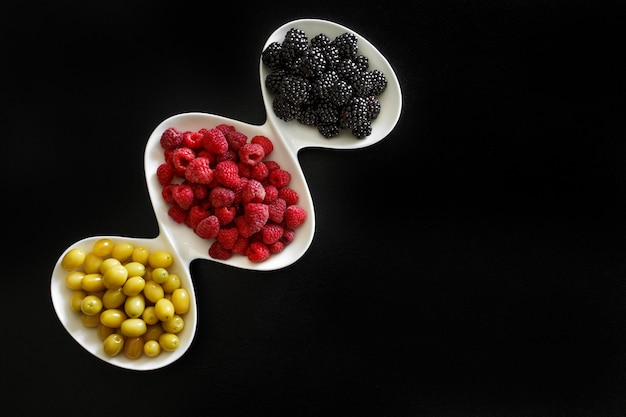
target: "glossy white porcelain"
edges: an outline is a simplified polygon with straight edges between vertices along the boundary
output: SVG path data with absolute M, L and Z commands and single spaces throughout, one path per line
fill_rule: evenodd
M 203 259 L 253 271 L 269 271 L 286 267 L 298 261 L 310 247 L 315 231 L 315 215 L 314 206 L 305 177 L 298 160 L 298 151 L 307 147 L 338 149 L 355 149 L 373 145 L 387 136 L 394 128 L 401 114 L 402 98 L 398 80 L 391 66 L 382 54 L 367 40 L 347 27 L 328 21 L 316 19 L 302 19 L 287 23 L 271 34 L 264 47 L 275 41 L 282 41 L 289 28 L 297 27 L 305 31 L 309 38 L 319 33 L 323 33 L 332 38 L 344 32 L 354 32 L 358 38 L 359 53 L 368 57 L 371 69 L 378 69 L 385 74 L 388 82 L 387 88 L 379 97 L 381 104 L 380 115 L 372 122 L 372 134 L 363 139 L 356 138 L 349 132 L 342 132 L 338 137 L 326 139 L 314 128 L 302 125 L 295 121 L 285 122 L 274 115 L 272 108 L 272 98 L 265 87 L 266 69 L 260 59 L 260 76 L 262 93 L 268 120 L 262 125 L 254 125 L 212 114 L 193 112 L 175 115 L 164 120 L 155 128 L 148 138 L 144 158 L 146 183 L 159 227 L 159 235 L 154 238 L 135 238 L 123 236 L 94 236 L 72 243 L 59 257 L 51 275 L 51 298 L 59 319 L 70 335 L 86 350 L 107 363 L 123 368 L 141 371 L 161 368 L 171 364 L 185 354 L 192 344 L 198 324 L 197 307 L 198 302 L 190 274 L 190 263 L 195 259 Z M 235 255 L 226 260 L 213 259 L 207 254 L 211 242 L 198 237 L 188 226 L 174 222 L 167 213 L 168 207 L 161 194 L 162 188 L 156 176 L 156 169 L 164 160 L 163 151 L 160 145 L 161 133 L 170 126 L 183 131 L 214 127 L 222 123 L 230 124 L 248 136 L 264 135 L 273 140 L 275 150 L 267 159 L 275 160 L 292 175 L 290 186 L 298 192 L 300 197 L 298 204 L 307 211 L 307 219 L 296 231 L 294 240 L 279 254 L 272 255 L 268 260 L 260 263 L 253 263 L 243 256 Z M 66 272 L 61 267 L 62 257 L 72 248 L 79 246 L 89 252 L 96 241 L 105 237 L 118 241 L 127 241 L 150 250 L 170 250 L 177 258 L 170 271 L 180 274 L 183 287 L 188 289 L 193 306 L 185 316 L 185 327 L 179 335 L 181 344 L 175 352 L 164 352 L 154 358 L 127 359 L 123 353 L 113 357 L 106 356 L 95 329 L 83 327 L 80 316 L 70 308 L 71 291 L 65 284 Z

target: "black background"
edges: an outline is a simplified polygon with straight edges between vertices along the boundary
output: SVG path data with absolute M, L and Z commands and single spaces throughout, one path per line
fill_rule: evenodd
M 311 416 L 626 416 L 626 162 L 624 23 L 626 7 L 621 1 L 449 1 L 388 2 L 146 2 L 2 2 L 2 199 L 4 207 L 2 313 L 3 406 L 68 415 Z M 403 92 L 403 110 L 395 131 L 373 147 L 349 151 L 305 149 L 298 155 L 316 206 L 316 233 L 309 251 L 291 267 L 266 273 L 239 270 L 208 261 L 193 261 L 191 268 L 199 302 L 199 329 L 190 351 L 173 365 L 157 371 L 133 372 L 106 365 L 76 345 L 57 319 L 50 300 L 50 273 L 60 254 L 74 241 L 94 235 L 157 236 L 158 230 L 145 185 L 142 157 L 147 137 L 162 120 L 182 112 L 201 111 L 261 125 L 265 120 L 258 73 L 259 54 L 268 36 L 287 21 L 302 18 L 324 18 L 354 29 L 382 51 L 396 71 Z

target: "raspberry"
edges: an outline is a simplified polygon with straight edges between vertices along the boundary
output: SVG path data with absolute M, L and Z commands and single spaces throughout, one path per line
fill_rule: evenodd
M 169 163 L 163 163 L 158 166 L 156 174 L 159 182 L 163 186 L 171 183 L 175 175 L 175 171 L 174 166 Z
M 203 147 L 208 151 L 214 154 L 221 154 L 225 153 L 228 148 L 228 143 L 223 132 L 217 128 L 207 129 L 204 133 L 203 143 Z
M 218 241 L 214 241 L 209 248 L 208 251 L 209 256 L 215 259 L 226 260 L 232 257 L 232 251 L 225 248 Z
M 213 181 L 214 172 L 211 168 L 209 159 L 205 157 L 196 157 L 188 163 L 185 172 L 185 179 L 193 183 L 205 184 L 209 184 Z
M 270 223 L 263 226 L 260 231 L 262 238 L 263 242 L 268 245 L 272 244 L 278 241 L 282 236 L 284 232 L 283 227 L 274 223 Z
M 195 199 L 199 200 L 203 200 L 207 198 L 208 196 L 208 190 L 206 185 L 205 184 L 195 183 L 191 183 L 189 184 L 192 189 Z
M 236 241 L 232 248 L 232 252 L 241 255 L 245 255 L 248 247 L 249 245 L 249 239 L 240 235 Z
M 276 161 L 268 160 L 269 161 L 264 161 L 265 164 L 268 169 L 269 173 L 270 172 L 274 170 L 279 169 L 282 167 Z
M 229 145 L 229 149 L 231 149 L 236 152 L 246 143 L 248 139 L 246 135 L 241 132 L 237 131 L 228 131 L 230 132 L 225 132 L 225 136 L 227 141 Z
M 265 198 L 263 202 L 268 203 L 274 200 L 278 197 L 278 190 L 275 186 L 271 185 L 265 185 Z
M 286 246 L 283 242 L 279 240 L 269 245 L 268 246 L 269 250 L 271 254 L 277 254 L 283 251 Z
M 198 205 L 193 205 L 188 213 L 187 219 L 187 223 L 190 228 L 195 229 L 198 224 L 204 219 L 210 215 L 210 212 Z
M 246 164 L 240 161 L 238 162 L 239 172 L 240 178 L 252 178 L 252 166 Z
M 169 127 L 162 134 L 160 140 L 160 144 L 162 148 L 166 150 L 178 148 L 182 144 L 183 140 L 183 135 L 181 131 L 173 127 Z
M 214 209 L 214 213 L 217 218 L 222 226 L 230 223 L 234 220 L 236 213 L 235 207 L 231 206 L 229 207 L 224 206 L 220 207 L 217 207 Z
M 261 242 L 252 242 L 248 247 L 246 251 L 246 255 L 251 262 L 258 263 L 262 262 L 266 260 L 270 257 L 270 253 L 269 249 L 267 245 Z
M 260 230 L 260 228 L 256 229 L 244 216 L 240 216 L 235 218 L 235 225 L 240 236 L 241 237 L 248 238 Z
M 231 250 L 239 238 L 239 234 L 236 227 L 229 227 L 227 228 L 221 228 L 218 232 L 216 239 L 225 249 Z
M 282 223 L 284 219 L 284 216 L 287 205 L 285 200 L 279 197 L 272 201 L 268 203 L 268 208 L 269 220 L 270 220 L 276 223 Z
M 208 250 L 210 256 L 216 259 L 228 259 L 234 254 L 246 256 L 254 262 L 262 262 L 272 254 L 281 252 L 295 237 L 294 229 L 307 219 L 304 210 L 295 205 L 298 200 L 298 193 L 287 186 L 291 177 L 288 171 L 282 169 L 276 161 L 263 160 L 274 150 L 272 140 L 262 135 L 255 135 L 248 144 L 247 136 L 229 124 L 221 124 L 213 128 L 181 132 L 173 128 L 162 135 L 164 162 L 157 169 L 157 178 L 162 187 L 162 197 L 169 205 L 168 214 L 177 223 L 184 223 L 203 239 L 214 239 Z M 183 138 L 179 143 L 177 136 Z
M 168 184 L 163 187 L 161 194 L 165 202 L 169 204 L 173 204 L 174 202 L 173 195 L 172 197 L 172 192 L 173 188 L 177 186 L 176 184 Z
M 221 186 L 217 186 L 210 191 L 209 195 L 209 199 L 213 207 L 227 207 L 232 205 L 235 197 L 235 192 L 228 188 Z
M 172 162 L 175 169 L 176 175 L 182 178 L 185 176 L 185 171 L 188 165 L 192 160 L 196 158 L 196 155 L 192 149 L 186 147 L 182 147 L 175 150 L 172 156 Z
M 285 228 L 284 231 L 283 235 L 280 240 L 282 242 L 286 245 L 287 245 L 293 241 L 295 237 L 295 232 L 293 229 Z
M 226 135 L 227 133 L 236 131 L 236 129 L 233 125 L 229 125 L 225 123 L 224 123 L 217 125 L 215 128 L 221 131 Z
M 239 176 L 239 170 L 237 162 L 229 160 L 218 162 L 215 168 L 215 172 L 218 182 L 226 187 L 230 188 L 234 188 L 238 185 L 240 181 Z
M 286 208 L 284 218 L 285 223 L 287 227 L 294 229 L 301 225 L 306 219 L 306 211 L 301 207 L 297 205 L 291 205 Z
M 187 211 L 176 205 L 173 205 L 169 207 L 168 211 L 168 215 L 177 223 L 184 223 L 187 217 Z
M 263 147 L 265 156 L 266 156 L 270 155 L 274 148 L 273 144 L 271 140 L 265 136 L 261 135 L 258 135 L 253 137 L 250 141 L 250 143 L 258 144 L 262 146 Z
M 265 180 L 268 176 L 269 175 L 269 171 L 266 165 L 262 160 L 252 167 L 251 175 L 251 178 L 257 180 L 257 181 L 261 181 Z
M 238 154 L 241 161 L 242 162 L 247 165 L 251 166 L 255 165 L 265 157 L 264 148 L 260 144 L 250 143 L 246 143 L 238 150 Z
M 208 239 L 214 239 L 217 237 L 220 227 L 218 218 L 214 215 L 209 215 L 209 216 L 200 221 L 196 227 L 195 231 L 201 238 Z
M 269 218 L 269 206 L 265 204 L 261 203 L 247 203 L 244 207 L 244 215 L 246 220 L 255 232 L 259 231 L 267 222 Z
M 199 132 L 188 131 L 183 134 L 183 145 L 191 149 L 198 149 L 202 148 L 203 144 L 203 134 Z
M 237 152 L 236 152 L 229 148 L 222 154 L 217 155 L 215 159 L 217 163 L 224 161 L 230 160 L 231 161 L 238 161 L 238 157 Z
M 289 172 L 285 170 L 281 169 L 275 169 L 269 173 L 268 179 L 270 184 L 280 188 L 285 186 L 290 182 L 291 176 Z
M 299 195 L 296 191 L 289 187 L 283 187 L 278 190 L 278 197 L 284 199 L 287 203 L 287 205 L 292 205 L 297 204 L 297 203 L 299 199 Z
M 246 182 L 242 187 L 242 203 L 260 203 L 264 201 L 266 193 L 263 185 L 257 180 L 251 179 Z
M 194 196 L 192 188 L 188 185 L 177 185 L 172 188 L 172 196 L 176 204 L 184 210 L 189 210 L 194 202 Z

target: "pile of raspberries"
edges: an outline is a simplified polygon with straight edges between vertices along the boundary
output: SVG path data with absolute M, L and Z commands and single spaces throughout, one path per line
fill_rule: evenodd
M 295 231 L 306 219 L 306 211 L 298 204 L 299 194 L 289 186 L 291 174 L 275 161 L 268 159 L 274 148 L 272 141 L 264 135 L 257 135 L 250 138 L 229 124 L 220 124 L 211 128 L 203 128 L 197 131 L 182 131 L 173 127 L 166 128 L 159 140 L 164 152 L 164 162 L 158 166 L 156 174 L 162 187 L 162 196 L 169 205 L 168 214 L 175 222 L 187 225 L 200 237 L 212 241 L 207 252 L 211 258 L 225 260 L 236 254 L 245 256 L 252 262 L 258 263 L 266 260 L 273 254 L 279 253 L 295 238 Z

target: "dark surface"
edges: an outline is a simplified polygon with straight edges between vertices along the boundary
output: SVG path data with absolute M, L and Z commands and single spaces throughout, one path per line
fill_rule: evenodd
M 28 412 L 70 415 L 281 415 L 464 416 L 622 416 L 626 414 L 626 162 L 624 23 L 624 2 L 457 1 L 391 2 L 292 2 L 290 7 L 264 3 L 225 2 L 214 12 L 208 2 L 129 2 L 71 6 L 52 1 L 38 6 L 2 4 L 3 108 L 4 283 L 3 287 L 3 404 Z M 164 118 L 187 111 L 201 111 L 261 125 L 266 120 L 258 80 L 258 61 L 264 41 L 279 26 L 297 18 L 324 18 L 350 27 L 371 41 L 394 66 L 403 91 L 403 113 L 395 130 L 377 146 L 354 151 L 304 150 L 299 156 L 315 203 L 317 228 L 310 250 L 294 265 L 268 274 L 238 270 L 207 261 L 195 261 L 191 266 L 199 301 L 199 330 L 190 351 L 172 366 L 153 372 L 129 372 L 104 364 L 77 345 L 55 317 L 49 294 L 50 273 L 60 253 L 73 242 L 92 235 L 156 236 L 158 231 L 144 182 L 143 151 L 148 135 Z

